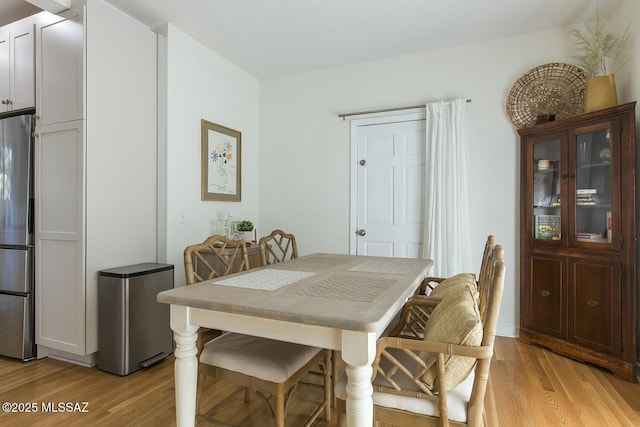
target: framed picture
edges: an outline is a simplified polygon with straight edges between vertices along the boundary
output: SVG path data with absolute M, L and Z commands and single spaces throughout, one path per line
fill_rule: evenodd
M 207 201 L 241 201 L 241 132 L 202 119 L 201 123 L 202 141 L 202 168 L 201 199 Z

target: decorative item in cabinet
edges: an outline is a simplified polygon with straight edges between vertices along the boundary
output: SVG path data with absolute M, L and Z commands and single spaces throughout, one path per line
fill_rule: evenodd
M 638 370 L 638 330 L 636 260 L 635 170 L 636 164 L 635 102 L 538 125 L 518 131 L 521 137 L 521 217 L 520 338 L 522 342 L 538 344 L 570 357 L 604 367 L 625 380 L 635 381 Z
M 540 215 L 535 215 L 535 229 L 534 231 L 536 239 L 551 240 L 560 240 L 561 232 L 560 215 Z

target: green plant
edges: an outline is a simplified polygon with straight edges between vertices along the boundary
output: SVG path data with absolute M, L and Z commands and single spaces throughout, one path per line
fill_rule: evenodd
M 252 231 L 254 227 L 253 223 L 248 220 L 244 220 L 237 223 L 237 230 L 240 232 L 245 232 Z
M 628 44 L 630 36 L 630 32 L 628 27 L 619 37 L 606 31 L 604 22 L 598 10 L 595 24 L 585 24 L 584 30 L 574 28 L 570 30 L 570 34 L 576 38 L 577 54 L 573 56 L 589 77 L 602 76 L 615 73 L 629 58 L 627 51 Z

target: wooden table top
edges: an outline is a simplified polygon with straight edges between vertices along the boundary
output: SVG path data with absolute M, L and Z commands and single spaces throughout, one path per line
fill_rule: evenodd
M 332 254 L 313 254 L 284 262 L 161 292 L 157 298 L 158 302 L 284 321 L 365 332 L 381 332 L 410 295 L 414 292 L 433 264 L 432 260 L 420 259 L 370 257 Z

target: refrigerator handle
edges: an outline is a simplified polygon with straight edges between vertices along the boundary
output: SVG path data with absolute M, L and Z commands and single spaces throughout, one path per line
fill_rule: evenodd
M 34 230 L 34 198 L 30 198 L 29 200 L 28 213 L 28 223 L 27 225 L 29 234 L 33 234 Z

